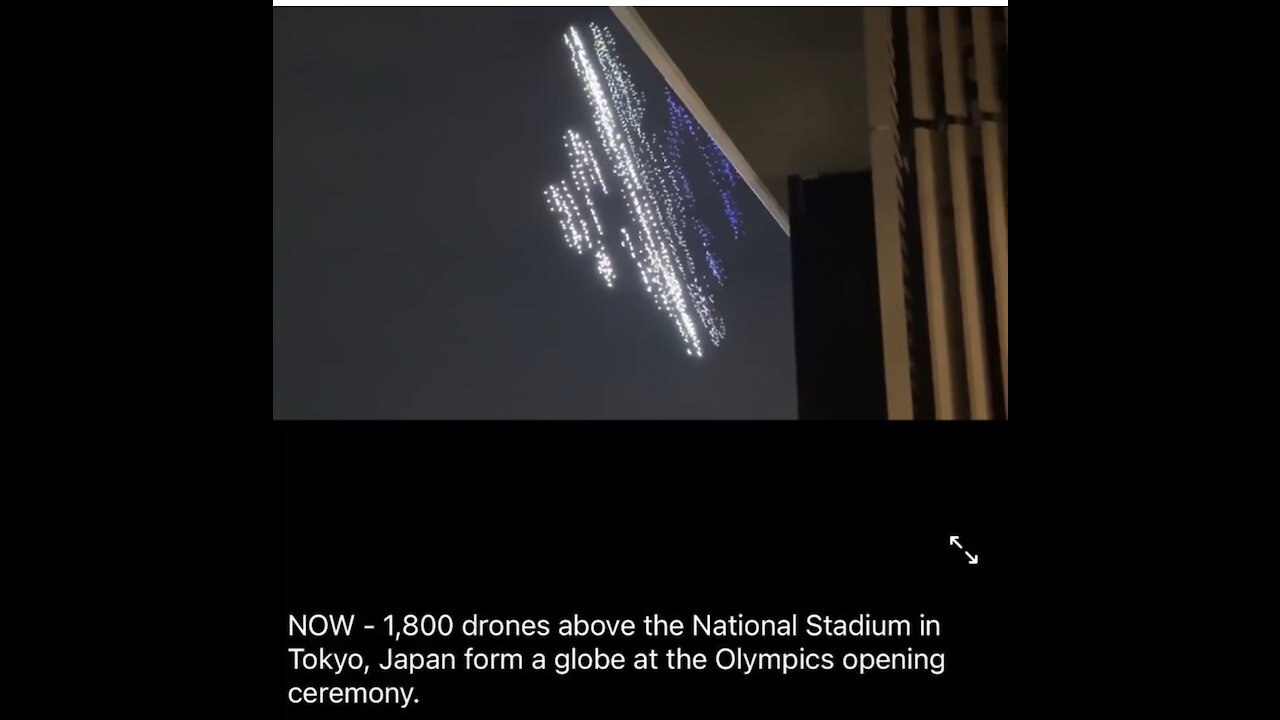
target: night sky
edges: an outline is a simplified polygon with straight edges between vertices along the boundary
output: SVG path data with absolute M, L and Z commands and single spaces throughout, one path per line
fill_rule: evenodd
M 703 357 L 690 357 L 671 319 L 647 296 L 635 264 L 619 262 L 613 288 L 606 287 L 590 259 L 570 249 L 543 192 L 570 174 L 562 138 L 570 127 L 594 138 L 593 113 L 562 37 L 571 24 L 584 32 L 591 21 L 612 30 L 621 60 L 646 98 L 659 132 L 666 120 L 665 83 L 607 8 L 274 8 L 273 13 L 273 416 L 277 418 L 455 418 L 460 419 L 795 418 L 796 402 L 788 240 L 744 183 L 732 189 L 743 231 L 736 239 L 715 203 L 703 202 L 706 175 L 700 163 L 683 164 L 698 190 L 698 218 L 714 230 L 714 249 L 726 272 L 725 286 L 713 288 L 726 335 L 718 348 L 707 343 Z M 626 215 L 620 203 L 599 205 L 606 226 Z

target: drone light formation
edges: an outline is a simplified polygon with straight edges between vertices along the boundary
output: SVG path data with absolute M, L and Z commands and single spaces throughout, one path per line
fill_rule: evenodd
M 567 243 L 579 254 L 591 253 L 596 261 L 596 271 L 610 288 L 616 279 L 613 262 L 604 241 L 604 229 L 592 199 L 592 188 L 599 188 L 603 194 L 608 194 L 604 178 L 590 143 L 572 130 L 565 133 L 565 146 L 570 158 L 570 176 L 572 183 L 566 180 L 550 187 L 546 192 L 548 201 L 560 218 L 560 224 Z
M 740 238 L 742 233 L 740 210 L 732 194 L 733 190 L 741 180 L 730 162 L 713 140 L 696 122 L 688 111 L 677 99 L 669 87 L 665 89 L 671 127 L 667 133 L 683 138 L 688 136 L 697 145 L 698 151 L 719 195 L 723 211 L 731 227 L 734 238 Z
M 668 88 L 666 94 L 667 124 L 662 133 L 648 133 L 645 128 L 645 99 L 619 60 L 611 32 L 591 23 L 589 45 L 574 26 L 563 36 L 590 108 L 600 155 L 591 139 L 570 128 L 563 136 L 569 164 L 569 178 L 550 186 L 545 193 L 553 213 L 557 216 L 566 244 L 580 255 L 592 255 L 597 273 L 611 289 L 619 281 L 613 255 L 629 260 L 646 292 L 673 323 L 689 355 L 702 357 L 706 342 L 719 347 L 725 336 L 725 322 L 717 311 L 711 285 L 723 286 L 726 277 L 722 262 L 713 249 L 715 239 L 711 229 L 696 216 L 703 208 L 682 168 L 695 150 L 718 196 L 709 204 L 724 212 L 734 239 L 741 237 L 741 222 L 731 191 L 739 180 L 731 164 Z M 617 193 L 627 213 L 615 229 L 602 222 L 593 198 Z

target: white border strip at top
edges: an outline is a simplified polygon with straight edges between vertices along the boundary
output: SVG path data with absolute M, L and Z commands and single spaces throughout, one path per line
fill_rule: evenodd
M 789 216 L 781 204 L 768 190 L 742 154 L 699 97 L 678 67 L 665 51 L 636 11 L 633 6 L 613 6 L 612 10 L 629 33 L 653 63 L 676 94 L 694 117 L 715 141 L 723 153 L 789 237 Z
M 404 0 L 366 0 L 362 2 L 327 0 L 314 1 L 288 0 L 284 1 L 274 0 L 272 6 L 314 6 L 375 7 L 432 6 L 454 6 L 454 4 L 418 2 L 412 2 Z M 603 4 L 591 2 L 574 2 L 562 0 L 558 2 L 462 2 L 457 4 L 464 6 L 502 6 L 603 7 Z M 853 6 L 872 7 L 895 6 L 954 6 L 956 2 L 847 2 L 820 1 L 805 3 L 811 6 Z M 718 2 L 696 2 L 684 3 L 662 2 L 636 2 L 632 6 L 665 6 L 669 7 L 690 6 L 765 6 L 771 4 L 723 0 Z M 967 6 L 1007 7 L 1009 2 L 971 2 L 957 4 Z

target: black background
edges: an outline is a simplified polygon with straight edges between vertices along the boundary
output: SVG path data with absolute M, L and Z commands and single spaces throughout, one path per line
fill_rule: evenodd
M 273 422 L 277 494 L 284 532 L 275 554 L 282 578 L 276 632 L 279 706 L 291 717 L 347 717 L 538 713 L 584 717 L 663 714 L 810 717 L 1006 717 L 1009 664 L 1007 424 L 702 423 L 293 423 Z M 415 651 L 476 649 L 556 653 L 574 647 L 627 653 L 678 646 L 708 653 L 713 662 L 702 672 L 636 671 L 558 675 L 553 671 L 340 675 L 290 671 L 287 646 L 359 651 L 376 664 L 390 647 Z M 560 617 L 641 618 L 652 612 L 689 622 L 695 613 L 773 617 L 814 614 L 917 619 L 922 612 L 943 622 L 938 638 L 755 639 L 655 638 L 561 640 L 553 631 Z M 288 638 L 289 613 L 356 613 L 357 624 L 378 623 L 386 614 L 450 613 L 458 623 L 470 616 L 552 620 L 552 637 L 500 640 L 454 637 L 447 645 L 404 641 L 393 645 L 378 632 L 357 631 L 351 641 Z M 741 673 L 714 668 L 717 647 L 767 651 L 918 651 L 947 653 L 944 675 L 919 671 Z M 418 705 L 289 705 L 286 694 L 290 686 L 414 685 Z M 947 539 L 952 533 L 981 558 L 975 567 Z

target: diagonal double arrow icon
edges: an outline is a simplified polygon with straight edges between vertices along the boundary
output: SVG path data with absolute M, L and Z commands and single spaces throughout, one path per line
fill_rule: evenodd
M 955 535 L 951 535 L 949 538 L 949 543 L 964 551 L 969 560 L 968 564 L 973 565 L 978 564 L 978 556 L 967 551 L 965 551 L 959 540 L 959 536 Z

